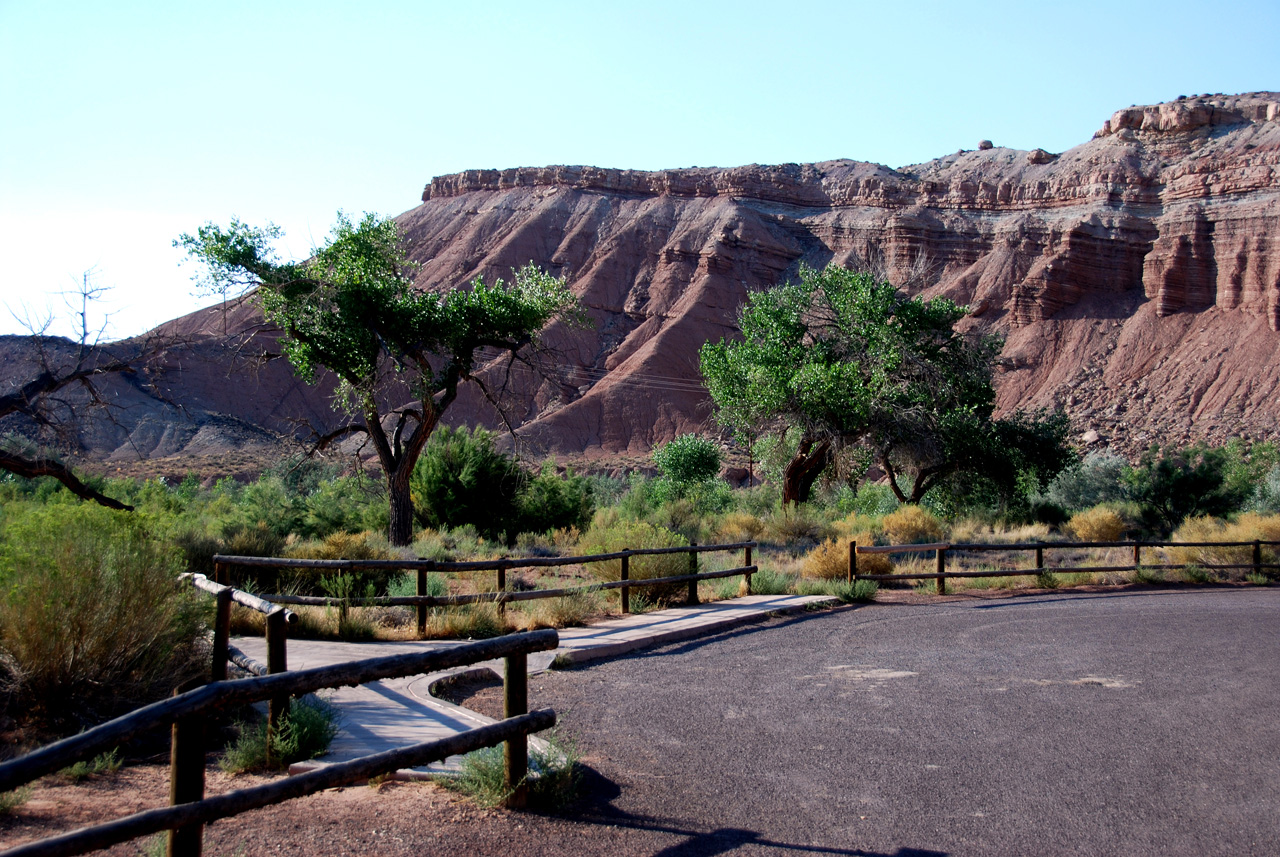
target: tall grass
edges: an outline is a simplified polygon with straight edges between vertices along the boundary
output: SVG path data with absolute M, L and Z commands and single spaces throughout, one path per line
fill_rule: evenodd
M 8 509 L 0 536 L 0 646 L 13 671 L 15 710 L 56 731 L 73 731 L 168 694 L 177 684 L 201 670 L 208 605 L 191 588 L 179 587 L 175 577 L 183 570 L 179 549 L 153 532 L 150 518 L 85 504 Z

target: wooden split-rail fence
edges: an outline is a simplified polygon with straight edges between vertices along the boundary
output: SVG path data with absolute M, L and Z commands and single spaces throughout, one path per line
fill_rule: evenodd
M 511 806 L 521 806 L 525 802 L 528 765 L 527 735 L 553 727 L 557 718 L 551 709 L 527 712 L 527 655 L 557 648 L 559 635 L 552 629 L 510 635 L 442 650 L 387 656 L 291 672 L 284 670 L 282 633 L 277 672 L 242 656 L 250 671 L 267 673 L 230 681 L 225 677 L 228 652 L 225 635 L 215 646 L 211 682 L 177 692 L 171 697 L 0 765 L 0 794 L 119 746 L 136 735 L 167 726 L 171 727 L 170 806 L 136 813 L 110 822 L 31 842 L 0 852 L 0 857 L 57 857 L 80 854 L 167 830 L 169 857 L 200 857 L 204 824 L 247 811 L 480 749 L 504 743 L 504 776 Z M 209 720 L 221 712 L 264 700 L 269 701 L 278 719 L 289 698 L 324 689 L 452 669 L 498 658 L 506 658 L 504 720 L 439 740 L 417 744 L 327 766 L 256 787 L 205 798 L 206 733 Z M 261 611 L 251 595 L 201 580 L 196 583 L 219 598 L 219 616 L 234 601 Z M 269 649 L 273 622 L 283 629 L 288 611 L 267 604 Z
M 956 578 L 984 578 L 1014 576 L 1036 576 L 1055 573 L 1130 572 L 1140 569 L 1161 570 L 1185 569 L 1193 566 L 1212 570 L 1249 570 L 1256 574 L 1280 569 L 1280 564 L 1263 562 L 1262 546 L 1279 546 L 1279 541 L 1254 540 L 1250 541 L 1222 542 L 1120 541 L 1110 542 L 1039 542 L 1004 544 L 937 543 L 884 546 L 849 544 L 848 581 L 869 580 L 880 582 L 935 579 L 937 594 L 946 594 L 946 580 Z M 1251 548 L 1251 560 L 1244 563 L 1143 563 L 1142 550 L 1168 548 Z M 997 569 L 974 571 L 947 571 L 948 558 L 957 554 L 1012 551 L 1034 552 L 1034 567 L 1019 569 Z M 934 553 L 935 569 L 931 572 L 913 572 L 897 574 L 863 574 L 858 571 L 858 555 L 930 553 Z M 1045 566 L 1045 551 L 1061 550 L 1105 549 L 1122 548 L 1132 550 L 1132 565 Z
M 416 606 L 418 635 L 425 636 L 429 608 L 480 603 L 496 603 L 501 611 L 507 603 L 563 597 L 615 589 L 620 590 L 621 612 L 630 613 L 630 592 L 636 588 L 687 583 L 687 603 L 699 604 L 697 586 L 700 581 L 743 575 L 748 595 L 751 590 L 751 576 L 759 570 L 752 560 L 755 541 L 729 544 L 696 545 L 666 548 L 628 549 L 616 552 L 583 556 L 506 558 L 491 560 L 453 562 L 429 560 L 324 560 L 218 555 L 214 557 L 215 582 L 229 582 L 232 568 L 304 569 L 340 572 L 367 571 L 416 571 L 416 594 L 410 596 L 340 597 L 264 594 L 259 598 L 274 604 L 334 607 L 343 612 L 353 606 Z M 508 588 L 508 572 L 514 569 L 550 568 L 594 563 L 618 560 L 620 564 L 619 579 L 575 587 L 516 591 Z M 470 594 L 444 595 L 427 595 L 429 573 L 484 572 L 489 571 L 496 573 L 495 590 Z M 670 554 L 688 554 L 687 574 L 650 578 L 632 578 L 631 558 Z M 742 566 L 716 571 L 699 571 L 699 556 L 705 553 L 743 551 Z

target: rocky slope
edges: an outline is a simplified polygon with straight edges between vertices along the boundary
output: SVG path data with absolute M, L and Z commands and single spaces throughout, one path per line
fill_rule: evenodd
M 998 387 L 1000 408 L 1062 406 L 1075 420 L 1077 439 L 1132 453 L 1153 441 L 1278 436 L 1280 370 L 1280 92 L 1200 97 L 1116 112 L 1089 141 L 1058 155 L 989 145 L 898 169 L 855 161 L 645 172 L 567 166 L 472 171 L 436 178 L 425 188 L 422 205 L 400 216 L 422 288 L 449 288 L 476 277 L 510 277 L 512 269 L 531 262 L 566 276 L 593 318 L 591 330 L 555 330 L 537 373 L 521 369 L 507 376 L 509 415 L 526 450 L 604 458 L 642 454 L 658 441 L 707 425 L 710 407 L 697 381 L 697 349 L 705 340 L 734 335 L 736 312 L 748 291 L 787 280 L 802 265 L 874 261 L 901 283 L 924 271 L 927 293 L 945 295 L 973 307 L 972 323 L 1008 335 Z M 205 414 L 219 414 L 276 432 L 289 428 L 291 418 L 336 420 L 317 393 L 297 386 L 279 361 L 257 361 L 253 382 L 227 383 L 219 312 L 206 311 L 170 324 L 190 341 L 167 362 L 167 394 L 195 426 Z M 492 409 L 475 395 L 459 404 L 453 418 L 494 422 Z M 126 432 L 144 457 L 185 446 L 139 442 Z M 243 363 L 271 347 L 269 335 L 239 352 Z M 232 321 L 249 322 L 252 312 L 239 308 Z

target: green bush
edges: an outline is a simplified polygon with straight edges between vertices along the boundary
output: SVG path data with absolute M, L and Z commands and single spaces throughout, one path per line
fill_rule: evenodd
M 692 484 L 714 478 L 718 475 L 722 461 L 722 452 L 715 442 L 694 434 L 686 434 L 677 437 L 653 451 L 653 461 L 665 478 L 676 484 Z
M 415 512 L 421 524 L 437 529 L 470 524 L 487 538 L 493 539 L 504 532 L 514 538 L 520 512 L 520 497 L 529 478 L 515 460 L 495 450 L 492 434 L 482 429 L 454 428 L 443 426 L 436 430 L 417 463 L 410 480 Z
M 1063 471 L 1054 478 L 1040 499 L 1043 503 L 1050 504 L 1067 513 L 1077 512 L 1103 504 L 1124 500 L 1124 487 L 1121 479 L 1127 467 L 1125 459 L 1111 452 L 1090 452 L 1077 464 Z
M 271 739 L 273 761 L 281 767 L 323 755 L 327 752 L 339 729 L 337 710 L 323 699 L 314 695 L 308 695 L 292 700 L 286 715 L 282 718 L 281 727 Z M 264 718 L 252 722 L 238 724 L 239 732 L 237 739 L 227 747 L 218 766 L 225 772 L 235 774 L 266 769 L 268 765 L 267 724 Z
M 191 588 L 177 586 L 176 575 L 184 570 L 179 550 L 153 533 L 153 520 L 143 514 L 116 512 L 92 504 L 56 505 L 10 511 L 0 535 L 0 653 L 12 662 L 17 710 L 56 731 L 74 731 L 169 694 L 176 685 L 204 669 L 207 603 Z
M 593 482 L 568 470 L 562 477 L 556 473 L 554 462 L 548 460 L 539 473 L 528 481 L 519 498 L 519 521 L 517 529 L 521 532 L 545 533 L 549 530 L 570 527 L 584 528 L 590 522 L 595 510 Z

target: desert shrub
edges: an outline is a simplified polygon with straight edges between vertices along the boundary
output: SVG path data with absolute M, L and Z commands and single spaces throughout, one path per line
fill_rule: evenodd
M 593 482 L 568 470 L 563 476 L 556 474 L 554 462 L 547 461 L 539 473 L 528 481 L 519 497 L 519 519 L 516 529 L 522 532 L 543 533 L 553 529 L 582 528 L 590 522 L 595 510 Z
M 415 513 L 423 525 L 437 528 L 471 525 L 491 540 L 505 532 L 514 537 L 520 510 L 520 496 L 529 477 L 515 460 L 495 449 L 492 434 L 482 429 L 453 428 L 444 425 L 435 431 L 415 466 L 410 480 Z
M 301 497 L 290 491 L 278 476 L 265 475 L 243 487 L 237 499 L 238 521 L 245 529 L 265 528 L 282 539 L 300 528 L 305 513 Z
M 863 482 L 847 504 L 842 503 L 839 507 L 841 512 L 850 513 L 865 516 L 880 517 L 888 514 L 898 507 L 899 502 L 888 485 L 868 482 Z
M 890 544 L 916 544 L 937 542 L 945 538 L 946 531 L 940 520 L 928 510 L 915 505 L 904 505 L 884 517 L 882 524 L 884 533 Z
M 1128 527 L 1124 519 L 1114 508 L 1107 506 L 1097 506 L 1072 516 L 1065 527 L 1076 539 L 1086 542 L 1110 542 L 1119 540 L 1124 534 Z
M 214 574 L 214 556 L 223 552 L 223 544 L 221 540 L 195 529 L 187 528 L 178 531 L 173 537 L 173 542 L 182 553 L 186 570 L 212 578 Z
M 796 579 L 792 576 L 773 569 L 764 568 L 752 575 L 751 588 L 752 593 L 758 595 L 780 595 L 789 593 L 793 590 Z M 745 588 L 743 580 L 731 578 L 730 581 L 736 581 L 740 592 Z
M 1273 466 L 1259 481 L 1248 504 L 1248 508 L 1252 511 L 1265 514 L 1271 514 L 1280 513 L 1280 466 Z
M 222 540 L 222 553 L 235 556 L 270 557 L 282 556 L 286 542 L 285 536 L 265 523 L 260 522 L 254 525 L 248 525 L 241 523 L 233 523 L 224 528 Z
M 829 538 L 818 545 L 807 556 L 802 567 L 802 574 L 807 578 L 827 580 L 847 578 L 849 570 L 849 552 L 848 543 Z
M 177 586 L 175 576 L 184 570 L 180 550 L 154 533 L 146 516 L 117 512 L 91 504 L 56 505 L 10 513 L 0 536 L 0 649 L 13 666 L 17 710 L 55 730 L 75 730 L 166 695 L 178 684 L 200 671 L 207 605 L 193 589 Z
M 763 535 L 767 540 L 782 544 L 793 544 L 806 541 L 818 542 L 829 536 L 829 527 L 819 511 L 809 504 L 788 504 L 774 511 L 765 521 Z
M 310 537 L 322 537 L 337 532 L 387 531 L 389 511 L 384 484 L 363 475 L 330 478 L 320 482 L 302 500 L 303 512 L 297 533 Z
M 1049 485 L 1043 495 L 1043 500 L 1067 512 L 1082 510 L 1106 503 L 1125 499 L 1122 477 L 1127 467 L 1125 459 L 1111 452 L 1089 452 L 1078 464 L 1059 473 Z
M 576 798 L 580 784 L 579 754 L 573 745 L 553 732 L 548 734 L 545 743 L 531 740 L 529 749 L 527 786 L 529 808 L 553 812 L 564 808 Z M 501 804 L 510 796 L 504 787 L 504 753 L 502 745 L 471 752 L 461 758 L 459 773 L 440 777 L 437 782 L 452 790 L 466 794 L 482 806 L 493 807 Z
M 585 555 L 617 552 L 626 549 L 675 547 L 688 545 L 689 541 L 680 535 L 645 522 L 622 519 L 615 517 L 605 526 L 594 524 L 579 540 L 579 550 Z M 630 557 L 629 563 L 629 578 L 635 580 L 640 580 L 688 574 L 688 554 L 679 553 Z M 664 602 L 682 599 L 688 588 L 682 583 L 645 587 L 635 592 L 643 592 L 652 602 Z M 621 560 L 609 560 L 587 564 L 587 571 L 597 579 L 607 581 L 620 580 Z

